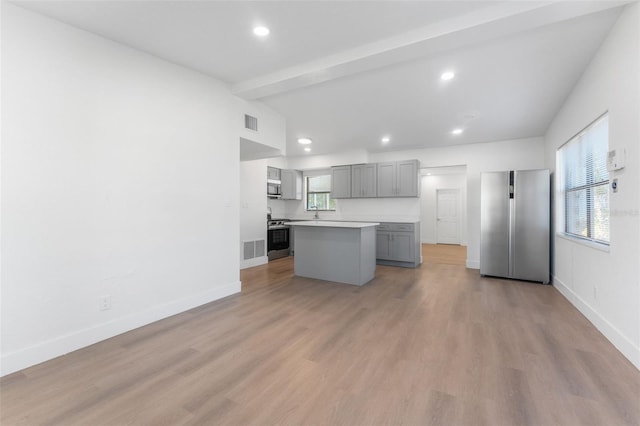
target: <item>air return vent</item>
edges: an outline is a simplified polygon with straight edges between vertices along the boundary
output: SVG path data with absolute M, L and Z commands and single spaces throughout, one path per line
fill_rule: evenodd
M 245 128 L 254 131 L 258 132 L 258 119 L 255 117 L 245 114 Z
M 254 258 L 255 256 L 254 251 L 255 253 L 255 242 L 253 241 L 245 241 L 243 245 L 243 249 L 244 253 L 243 259 L 246 260 Z
M 265 256 L 265 240 L 257 240 L 253 241 L 243 241 L 243 260 L 247 260 L 252 259 L 257 257 L 261 257 Z
M 256 240 L 255 243 L 255 257 L 261 257 L 265 256 L 265 240 Z

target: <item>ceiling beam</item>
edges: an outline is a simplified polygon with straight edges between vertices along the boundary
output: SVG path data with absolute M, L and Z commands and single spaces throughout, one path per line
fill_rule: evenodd
M 428 56 L 443 51 L 449 51 L 480 42 L 507 36 L 623 5 L 630 1 L 587 2 L 575 1 L 531 2 L 504 2 L 464 15 L 439 22 L 392 37 L 294 66 L 252 79 L 237 83 L 231 86 L 232 92 L 238 96 L 247 99 L 258 99 L 313 85 L 362 72 Z

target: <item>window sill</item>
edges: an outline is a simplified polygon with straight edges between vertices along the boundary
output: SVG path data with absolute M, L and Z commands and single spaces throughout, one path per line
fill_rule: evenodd
M 556 233 L 556 237 L 558 237 L 572 242 L 578 244 L 600 251 L 608 253 L 610 252 L 610 245 L 603 244 L 583 239 L 579 238 L 563 233 Z

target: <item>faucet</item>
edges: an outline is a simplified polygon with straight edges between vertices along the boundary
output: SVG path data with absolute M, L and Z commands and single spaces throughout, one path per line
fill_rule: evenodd
M 312 206 L 310 207 L 315 208 L 315 210 L 314 219 L 316 220 L 320 219 L 318 211 L 318 206 L 316 205 L 317 206 Z

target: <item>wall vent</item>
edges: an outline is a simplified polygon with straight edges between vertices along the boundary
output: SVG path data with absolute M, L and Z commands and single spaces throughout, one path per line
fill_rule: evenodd
M 247 129 L 258 132 L 258 119 L 255 117 L 245 114 L 245 129 Z
M 246 260 L 251 259 L 255 257 L 255 241 L 245 241 L 243 244 L 243 254 L 244 252 L 243 259 Z
M 255 243 L 255 257 L 261 257 L 265 256 L 265 240 L 256 240 Z
M 252 259 L 257 257 L 261 257 L 265 256 L 265 239 L 250 241 L 243 241 L 243 260 L 247 260 Z

